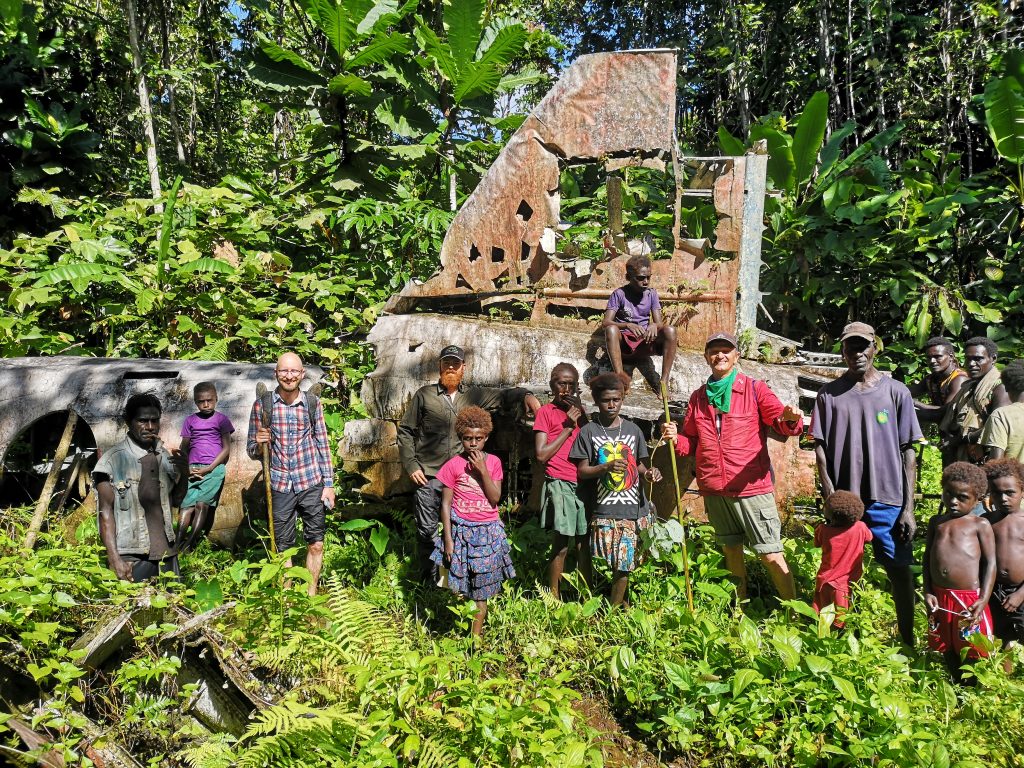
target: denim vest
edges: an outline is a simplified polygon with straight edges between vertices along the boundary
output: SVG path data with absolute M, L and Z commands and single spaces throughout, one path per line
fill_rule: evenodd
M 116 546 L 118 553 L 146 557 L 150 550 L 150 539 L 144 511 L 138 499 L 138 486 L 141 476 L 141 460 L 148 452 L 127 437 L 104 452 L 94 470 L 94 474 L 108 476 L 114 491 L 113 511 L 116 533 Z M 167 541 L 173 544 L 175 540 L 171 514 L 170 493 L 176 483 L 178 471 L 167 451 L 158 442 L 157 451 L 160 458 L 159 473 L 160 495 Z

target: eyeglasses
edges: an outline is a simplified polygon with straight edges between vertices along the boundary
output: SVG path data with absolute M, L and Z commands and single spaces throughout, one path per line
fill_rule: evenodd
M 279 369 L 274 372 L 279 376 L 297 376 L 303 373 L 303 369 Z

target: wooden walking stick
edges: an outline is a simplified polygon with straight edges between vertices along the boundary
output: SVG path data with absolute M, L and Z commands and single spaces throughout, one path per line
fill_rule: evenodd
M 676 496 L 676 509 L 678 518 L 683 530 L 683 536 L 681 545 L 684 570 L 684 581 L 686 590 L 688 609 L 693 614 L 693 598 L 687 547 L 686 530 L 683 518 L 682 500 L 683 494 L 680 484 L 675 450 L 676 438 L 669 439 L 671 446 L 671 464 Z M 670 414 L 667 388 L 663 380 L 660 387 L 665 414 L 666 423 L 670 423 L 671 419 Z
M 272 492 L 270 470 L 270 446 L 268 442 L 261 446 L 262 459 L 268 518 L 271 556 L 277 554 L 272 506 Z M 272 410 L 273 402 L 270 411 L 261 407 L 261 422 L 263 427 L 267 429 L 271 427 Z M 256 389 L 256 394 L 261 403 L 268 390 L 264 382 L 258 382 Z

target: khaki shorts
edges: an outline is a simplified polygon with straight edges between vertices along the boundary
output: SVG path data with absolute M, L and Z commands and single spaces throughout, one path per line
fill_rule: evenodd
M 782 551 L 781 532 L 781 522 L 774 496 L 770 493 L 742 498 L 737 498 L 709 495 L 704 497 L 705 510 L 709 521 L 714 527 L 718 544 L 725 546 L 748 544 L 756 554 L 770 554 Z

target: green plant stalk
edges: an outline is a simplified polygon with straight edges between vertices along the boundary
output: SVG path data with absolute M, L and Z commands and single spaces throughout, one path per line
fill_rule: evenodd
M 674 483 L 676 503 L 676 512 L 680 523 L 683 527 L 683 539 L 681 545 L 684 570 L 684 579 L 687 597 L 687 603 L 690 614 L 694 612 L 693 598 L 687 547 L 686 530 L 683 518 L 682 501 L 683 494 L 680 484 L 675 449 L 676 439 L 672 437 L 669 441 L 672 447 L 670 460 Z M 669 408 L 667 387 L 664 381 L 661 381 L 661 393 L 665 414 L 666 424 L 671 421 Z
M 179 174 L 175 179 L 167 195 L 167 203 L 163 212 L 159 233 L 156 269 L 156 295 L 155 302 L 163 311 L 164 281 L 164 272 L 166 257 L 169 250 L 173 218 L 178 191 L 184 178 Z M 165 321 L 164 327 L 168 326 Z M 175 357 L 172 352 L 171 358 Z

